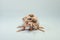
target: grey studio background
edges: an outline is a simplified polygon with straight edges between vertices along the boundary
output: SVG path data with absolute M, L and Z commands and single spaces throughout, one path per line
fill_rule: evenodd
M 60 0 L 0 0 L 0 40 L 60 40 L 60 1 L 59 3 Z M 20 25 L 22 25 L 22 18 L 26 15 L 30 13 L 36 13 L 34 14 L 38 17 L 39 21 L 40 24 L 46 28 L 44 29 L 46 32 L 37 31 L 27 32 L 29 31 L 16 32 L 17 28 L 16 27 Z

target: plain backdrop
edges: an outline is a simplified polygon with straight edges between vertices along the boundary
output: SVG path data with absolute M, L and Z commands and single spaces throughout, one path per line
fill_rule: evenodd
M 60 40 L 60 1 L 59 3 L 60 0 L 0 0 L 0 40 Z M 22 19 L 22 18 L 28 14 L 31 14 L 29 13 L 33 13 L 38 17 L 40 25 L 44 26 L 45 30 L 44 28 L 45 32 L 38 31 L 34 31 L 30 32 L 28 31 L 16 32 L 16 30 L 18 30 L 16 27 L 23 24 Z

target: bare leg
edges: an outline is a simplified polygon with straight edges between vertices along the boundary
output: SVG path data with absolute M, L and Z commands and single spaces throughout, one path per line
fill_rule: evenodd
M 18 26 L 17 28 L 22 28 L 22 26 Z
M 18 32 L 26 30 L 25 29 L 24 25 L 23 27 L 22 25 L 23 29 L 16 31 Z
M 45 32 L 44 30 L 40 29 L 39 28 L 40 31 Z
M 38 28 L 44 29 L 44 27 L 40 27 Z
M 43 27 L 41 27 L 37 26 L 37 29 L 43 32 L 45 32 L 43 29 L 42 31 Z

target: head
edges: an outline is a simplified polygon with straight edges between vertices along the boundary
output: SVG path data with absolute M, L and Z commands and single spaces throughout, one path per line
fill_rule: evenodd
M 23 20 L 26 22 L 35 22 L 33 23 L 37 22 L 37 20 L 34 14 L 29 14 L 29 15 L 24 17 Z

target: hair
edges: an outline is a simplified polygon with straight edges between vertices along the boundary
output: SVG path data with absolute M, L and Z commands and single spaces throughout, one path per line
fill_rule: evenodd
M 34 15 L 33 14 L 29 14 L 30 17 L 34 17 Z

